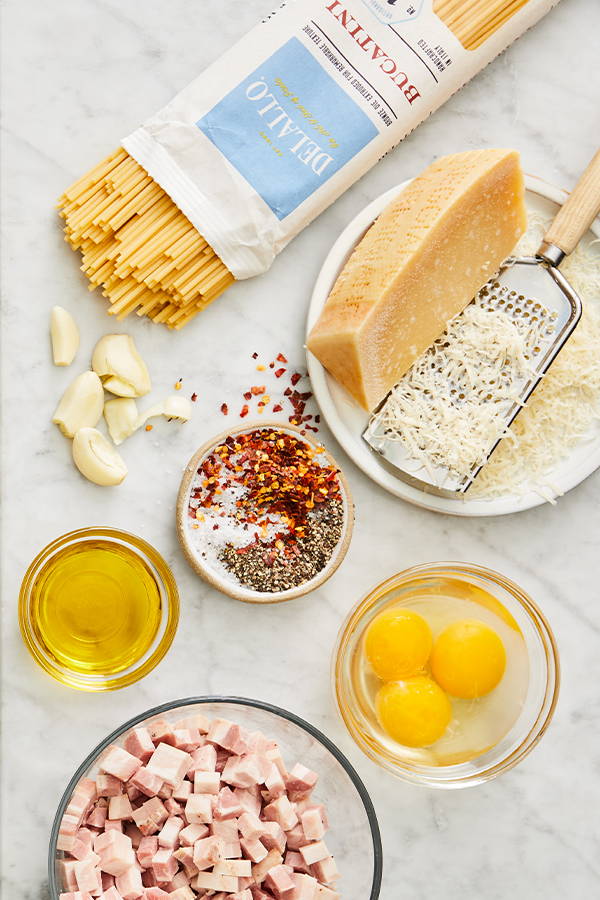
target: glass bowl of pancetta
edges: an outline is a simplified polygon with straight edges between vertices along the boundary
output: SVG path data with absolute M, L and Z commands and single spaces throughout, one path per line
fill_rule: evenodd
M 180 700 L 157 707 L 133 718 L 104 739 L 82 763 L 67 786 L 54 820 L 48 856 L 51 900 L 167 900 L 193 900 L 207 896 L 219 900 L 372 900 L 380 896 L 382 869 L 382 846 L 374 807 L 358 774 L 333 742 L 313 726 L 292 713 L 260 701 L 231 697 L 207 697 Z

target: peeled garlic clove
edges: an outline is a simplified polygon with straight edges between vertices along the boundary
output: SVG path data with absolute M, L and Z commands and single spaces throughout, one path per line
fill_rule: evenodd
M 119 454 L 104 435 L 95 428 L 86 427 L 78 430 L 75 434 L 72 447 L 73 459 L 77 467 L 83 476 L 94 483 L 103 486 L 112 486 L 120 484 L 128 473 L 127 467 Z
M 53 423 L 57 424 L 64 435 L 71 439 L 80 428 L 96 426 L 102 414 L 104 402 L 104 393 L 101 381 L 96 373 L 89 371 L 77 377 L 65 391 L 52 419 Z
M 110 435 L 115 444 L 119 445 L 136 431 L 139 415 L 135 399 L 123 398 L 108 400 L 104 405 L 104 415 Z
M 52 346 L 53 359 L 55 366 L 69 366 L 75 358 L 80 342 L 79 330 L 71 314 L 61 306 L 54 306 L 51 313 L 50 329 Z
M 192 408 L 191 403 L 187 398 L 176 395 L 171 395 L 161 402 L 156 404 L 140 415 L 137 425 L 138 428 L 144 425 L 148 419 L 162 415 L 169 419 L 176 420 L 183 423 L 188 421 L 192 413 Z
M 139 354 L 132 338 L 128 335 L 119 335 L 109 334 L 100 339 L 95 348 L 92 359 L 92 368 L 102 379 L 106 389 L 119 396 L 131 398 L 143 396 L 151 390 L 151 382 L 147 367 Z

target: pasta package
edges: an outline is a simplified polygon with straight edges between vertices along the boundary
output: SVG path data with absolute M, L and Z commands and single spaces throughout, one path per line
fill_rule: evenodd
M 68 242 L 80 252 L 91 287 L 99 286 L 110 302 L 109 312 L 121 318 L 134 311 L 179 329 L 234 281 L 259 275 L 269 268 L 277 254 L 308 224 L 449 97 L 559 1 L 550 0 L 290 0 L 237 43 L 166 106 L 122 141 L 120 149 L 73 185 L 59 202 Z

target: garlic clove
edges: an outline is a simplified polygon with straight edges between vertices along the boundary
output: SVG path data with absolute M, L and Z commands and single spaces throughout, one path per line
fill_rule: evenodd
M 139 415 L 136 403 L 134 399 L 120 397 L 109 400 L 104 404 L 104 417 L 107 423 L 110 436 L 116 445 L 119 445 L 136 431 L 138 424 Z
M 60 306 L 54 306 L 51 313 L 50 330 L 54 365 L 59 366 L 69 366 L 75 358 L 80 342 L 79 330 L 71 314 Z
M 139 416 L 137 424 L 138 428 L 142 426 L 151 418 L 161 416 L 184 423 L 190 419 L 192 412 L 191 402 L 187 398 L 176 395 L 171 395 L 161 402 L 154 405 Z
M 123 397 L 132 398 L 143 396 L 151 390 L 151 382 L 147 367 L 139 354 L 132 338 L 128 335 L 121 335 L 109 334 L 100 339 L 95 347 L 92 359 L 92 369 L 102 378 L 105 388 L 109 391 Z
M 85 427 L 78 430 L 75 434 L 72 447 L 73 459 L 75 464 L 83 476 L 92 482 L 101 486 L 114 486 L 120 484 L 124 479 L 128 472 L 126 465 L 117 451 L 103 434 L 94 428 Z
M 76 432 L 83 427 L 94 427 L 101 417 L 104 403 L 104 393 L 101 381 L 96 373 L 89 371 L 78 376 L 67 388 L 55 412 L 52 420 L 66 437 L 72 438 Z

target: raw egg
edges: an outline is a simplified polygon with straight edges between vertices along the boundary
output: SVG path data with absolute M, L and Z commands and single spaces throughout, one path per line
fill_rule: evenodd
M 451 695 L 458 698 L 471 699 L 480 697 L 492 691 L 502 679 L 506 666 L 506 652 L 503 642 L 494 630 L 482 622 L 475 620 L 461 620 L 447 627 L 436 640 L 431 659 L 431 668 L 433 676 L 440 686 Z
M 366 655 L 373 669 L 379 678 L 385 681 L 395 681 L 412 676 L 423 670 L 429 658 L 433 643 L 431 629 L 423 617 L 409 610 L 400 608 L 383 613 L 376 617 L 367 630 L 365 641 L 365 649 Z
M 418 676 L 412 678 L 383 685 L 378 692 L 376 699 L 376 707 L 377 717 L 381 726 L 392 739 L 408 747 L 425 747 L 433 744 L 443 736 L 451 720 L 452 714 L 451 704 L 446 694 L 430 677 Z

